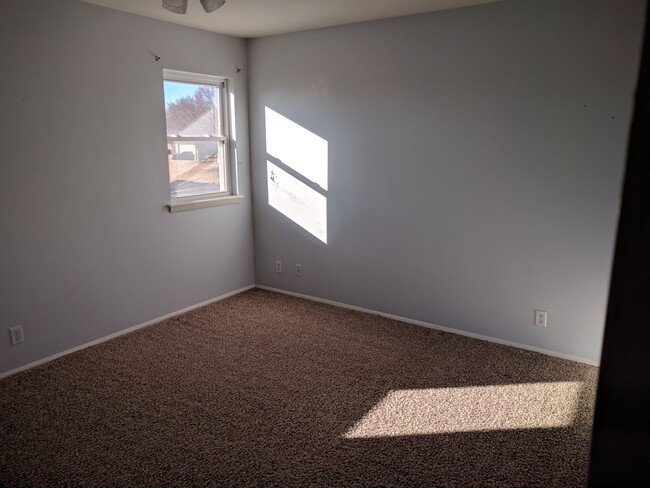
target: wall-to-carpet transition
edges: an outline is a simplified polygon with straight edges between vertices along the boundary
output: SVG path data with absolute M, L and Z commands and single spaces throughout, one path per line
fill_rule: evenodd
M 54 361 L 0 381 L 0 486 L 74 485 L 79 486 L 433 486 L 580 486 L 585 485 L 597 369 L 586 365 L 274 293 L 255 289 Z

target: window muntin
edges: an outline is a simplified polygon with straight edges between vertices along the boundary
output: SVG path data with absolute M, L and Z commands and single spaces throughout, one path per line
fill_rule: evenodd
M 164 83 L 170 194 L 172 203 L 186 203 L 207 198 L 231 195 L 230 174 L 227 80 L 213 76 L 169 70 L 163 70 Z

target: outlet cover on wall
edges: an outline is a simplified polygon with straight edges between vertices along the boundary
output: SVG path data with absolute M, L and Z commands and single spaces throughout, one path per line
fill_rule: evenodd
M 300 264 L 295 264 L 295 276 L 299 278 L 302 277 L 302 265 Z
M 282 261 L 280 260 L 276 260 L 275 263 L 275 269 L 276 273 L 282 273 Z
M 545 311 L 537 310 L 536 309 L 535 314 L 534 324 L 541 327 L 546 327 L 547 325 L 547 312 Z
M 11 343 L 12 345 L 16 345 L 21 343 L 24 342 L 24 338 L 22 326 L 15 326 L 17 327 L 13 327 L 9 328 L 10 335 L 11 339 Z

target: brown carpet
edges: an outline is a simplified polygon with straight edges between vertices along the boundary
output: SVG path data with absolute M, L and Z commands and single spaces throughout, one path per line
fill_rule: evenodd
M 440 486 L 581 486 L 585 485 L 597 369 L 585 365 L 256 289 L 84 350 L 0 381 L 0 486 L 8 486 Z

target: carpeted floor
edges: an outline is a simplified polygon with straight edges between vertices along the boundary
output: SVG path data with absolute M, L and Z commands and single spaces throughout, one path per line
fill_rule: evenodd
M 585 485 L 597 369 L 581 364 L 256 289 L 82 351 L 0 381 L 0 486 L 406 486 L 548 486 L 568 487 Z

